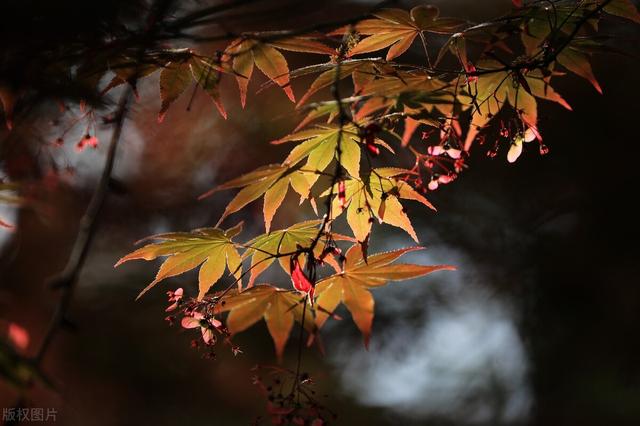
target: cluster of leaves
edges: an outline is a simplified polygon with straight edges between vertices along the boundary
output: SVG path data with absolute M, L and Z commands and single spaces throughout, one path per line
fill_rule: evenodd
M 538 123 L 538 102 L 545 99 L 572 109 L 551 85 L 564 69 L 590 81 L 598 91 L 602 91 L 589 65 L 590 53 L 606 49 L 595 35 L 601 16 L 612 15 L 640 22 L 640 15 L 628 0 L 593 1 L 514 2 L 515 9 L 510 15 L 475 26 L 461 19 L 441 17 L 435 5 L 418 6 L 410 10 L 382 9 L 353 24 L 333 30 L 324 35 L 290 36 L 274 33 L 244 33 L 214 58 L 204 57 L 188 49 L 171 51 L 172 58 L 160 65 L 161 118 L 186 87 L 194 82 L 211 95 L 221 114 L 226 117 L 217 89 L 224 74 L 236 78 L 243 107 L 255 66 L 294 103 L 296 99 L 290 82 L 300 77 L 318 74 L 296 105 L 307 114 L 293 132 L 271 143 L 275 144 L 296 143 L 282 163 L 264 166 L 215 187 L 202 198 L 223 190 L 240 189 L 227 206 L 215 228 L 154 236 L 157 241 L 138 249 L 118 262 L 167 256 L 155 279 L 141 294 L 160 281 L 200 266 L 198 300 L 202 300 L 227 269 L 234 278 L 225 291 L 213 293 L 218 302 L 216 314 L 228 313 L 227 326 L 231 334 L 242 331 L 264 317 L 280 357 L 295 321 L 300 322 L 313 336 L 342 302 L 368 342 L 371 329 L 374 301 L 369 289 L 393 281 L 418 277 L 449 266 L 400 265 L 391 263 L 412 248 L 372 255 L 366 253 L 375 221 L 404 229 L 416 242 L 420 241 L 401 201 L 411 200 L 435 210 L 424 194 L 454 180 L 464 169 L 474 141 L 486 142 L 489 124 L 499 122 L 499 132 L 487 155 L 494 156 L 503 140 L 509 145 L 507 160 L 512 163 L 522 154 L 524 143 L 538 140 L 541 154 L 547 153 Z M 283 230 L 271 231 L 271 223 L 290 188 L 318 212 L 318 198 L 325 201 L 321 219 L 295 224 Z M 232 214 L 263 196 L 265 233 L 243 244 L 232 241 L 241 232 L 241 224 L 225 231 L 218 227 Z M 291 277 L 295 293 L 269 284 L 254 285 L 258 277 L 275 259 Z M 328 61 L 290 71 L 282 50 L 328 55 Z M 380 168 L 373 165 L 374 158 L 381 154 L 381 148 L 388 152 L 383 159 L 393 158 L 396 149 L 408 148 L 416 158 L 412 169 L 384 162 Z M 419 40 L 425 55 L 425 65 L 396 62 Z M 332 224 L 344 213 L 354 238 L 333 233 Z M 333 99 L 307 105 L 312 95 L 332 87 Z M 348 98 L 337 95 L 342 80 L 352 78 L 353 92 Z M 130 81 L 131 69 L 119 70 L 109 87 Z M 331 265 L 335 273 L 317 280 L 316 268 L 325 264 Z M 344 257 L 335 240 L 351 240 L 353 244 Z M 428 51 L 438 40 L 442 46 L 435 56 Z M 359 56 L 385 50 L 385 58 Z M 412 137 L 421 126 L 424 132 L 416 145 Z M 244 287 L 242 278 L 248 273 L 249 278 Z M 309 300 L 309 309 L 301 308 Z
M 435 271 L 453 268 L 445 265 L 431 266 L 391 263 L 405 253 L 419 248 L 411 248 L 365 256 L 361 244 L 355 243 L 341 259 L 341 267 L 332 253 L 341 252 L 335 247 L 330 251 L 321 243 L 312 249 L 311 245 L 319 232 L 320 220 L 297 223 L 288 228 L 261 235 L 244 245 L 236 244 L 232 240 L 242 229 L 241 224 L 225 231 L 215 228 L 198 229 L 190 233 L 171 233 L 152 236 L 160 242 L 148 244 L 121 259 L 116 265 L 135 259 L 153 260 L 160 256 L 167 256 L 154 280 L 139 295 L 144 293 L 162 280 L 199 267 L 199 294 L 186 311 L 180 311 L 188 317 L 203 309 L 209 312 L 209 320 L 227 311 L 226 328 L 231 335 L 242 332 L 263 318 L 274 341 L 277 355 L 281 358 L 295 321 L 301 323 L 311 336 L 309 344 L 317 332 L 342 302 L 349 311 L 368 344 L 373 318 L 373 298 L 367 289 L 382 286 L 388 282 L 420 277 Z M 310 250 L 308 263 L 323 261 L 333 267 L 335 273 L 312 284 L 307 296 L 268 284 L 253 284 L 259 276 L 276 258 L 285 272 L 291 275 L 294 287 L 301 287 L 300 280 L 308 279 L 305 273 L 299 276 L 295 274 L 297 257 L 303 250 Z M 211 286 L 221 278 L 226 268 L 234 278 L 227 289 L 205 297 Z M 307 298 L 314 298 L 311 288 L 315 290 L 315 306 L 305 307 Z M 242 278 L 250 272 L 248 288 L 242 288 Z M 183 298 L 181 289 L 177 300 L 171 292 L 169 300 L 173 303 Z M 242 259 L 247 259 L 250 266 L 243 272 Z M 237 252 L 244 249 L 242 256 Z
M 202 195 L 202 199 L 227 190 L 237 190 L 215 227 L 150 236 L 147 244 L 120 259 L 116 266 L 131 260 L 165 258 L 152 282 L 140 293 L 139 297 L 163 280 L 198 268 L 198 295 L 187 299 L 182 289 L 170 293 L 170 321 L 180 316 L 182 327 L 198 329 L 205 347 L 211 347 L 219 335 L 238 353 L 229 338 L 264 319 L 280 358 L 296 321 L 308 332 L 308 343 L 316 341 L 318 332 L 343 304 L 368 344 L 374 316 L 374 299 L 370 290 L 390 282 L 412 279 L 453 267 L 394 263 L 401 255 L 421 247 L 411 247 L 378 254 L 367 253 L 375 222 L 400 228 L 419 244 L 405 205 L 410 200 L 435 211 L 427 195 L 462 174 L 478 144 L 493 158 L 503 144 L 508 147 L 506 158 L 512 164 L 523 154 L 526 143 L 537 141 L 541 155 L 547 153 L 538 118 L 539 102 L 550 101 L 571 109 L 567 101 L 553 88 L 558 78 L 569 72 L 587 80 L 598 92 L 603 92 L 590 65 L 591 54 L 612 50 L 598 33 L 600 19 L 613 16 L 640 23 L 640 15 L 631 0 L 514 0 L 512 13 L 478 25 L 456 18 L 442 17 L 434 5 L 421 5 L 408 10 L 379 8 L 372 15 L 326 32 L 255 32 L 232 35 L 228 45 L 213 55 L 205 55 L 192 48 L 163 48 L 110 51 L 73 69 L 72 75 L 105 96 L 115 87 L 130 84 L 135 94 L 138 81 L 159 71 L 160 124 L 178 98 L 191 87 L 207 92 L 221 116 L 227 118 L 219 84 L 227 77 L 238 82 L 240 105 L 245 106 L 250 83 L 256 79 L 255 67 L 267 78 L 262 87 L 278 86 L 304 116 L 292 132 L 270 143 L 295 145 L 281 163 L 266 165 L 223 183 Z M 272 222 L 291 187 L 302 203 L 309 202 L 319 218 L 272 231 Z M 265 233 L 241 243 L 242 222 L 224 230 L 222 223 L 247 205 L 262 198 Z M 292 288 L 258 282 L 260 275 L 275 261 L 291 278 Z M 90 106 L 77 122 L 89 122 L 79 148 L 99 145 L 95 135 L 95 107 Z M 284 52 L 299 52 L 324 56 L 322 61 L 290 71 Z M 0 98 L 8 128 L 20 92 L 0 85 Z M 285 397 L 271 413 L 276 418 L 299 416 Z M 316 76 L 299 99 L 292 86 L 299 78 Z M 353 236 L 334 233 L 334 224 L 343 217 Z M 419 61 L 399 62 L 416 47 L 425 56 Z M 401 150 L 414 156 L 412 164 L 402 164 Z M 228 271 L 227 287 L 211 290 Z M 332 98 L 309 102 L 323 92 L 330 92 Z M 296 371 L 294 386 L 300 392 L 299 376 Z M 351 93 L 341 96 L 350 80 Z

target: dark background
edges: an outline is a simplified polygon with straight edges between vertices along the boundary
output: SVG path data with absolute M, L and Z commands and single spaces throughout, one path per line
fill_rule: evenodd
M 322 357 L 313 349 L 306 351 L 303 367 L 316 376 L 321 393 L 329 393 L 326 403 L 339 414 L 338 424 L 427 424 L 623 425 L 640 423 L 638 244 L 635 201 L 638 191 L 637 138 L 639 86 L 637 57 L 595 56 L 594 71 L 605 91 L 602 97 L 577 76 L 562 78 L 556 87 L 575 109 L 571 113 L 549 102 L 540 102 L 540 127 L 551 153 L 543 157 L 530 145 L 515 165 L 508 164 L 504 147 L 494 160 L 477 151 L 461 178 L 430 196 L 439 209 L 437 215 L 410 204 L 410 214 L 427 254 L 414 256 L 412 260 L 456 264 L 459 272 L 443 273 L 409 283 L 396 283 L 376 293 L 377 306 L 372 348 L 366 353 L 349 315 L 323 333 L 328 355 Z M 246 111 L 240 110 L 234 81 L 222 88 L 230 119 L 223 123 L 206 95 L 197 96 L 191 113 L 185 110 L 189 95 L 181 97 L 162 124 L 157 124 L 157 75 L 141 83 L 142 100 L 134 106 L 133 120 L 127 124 L 115 172 L 127 192 L 110 196 L 87 264 L 82 273 L 70 315 L 78 331 L 59 335 L 43 367 L 60 389 L 58 393 L 38 387 L 28 395 L 29 406 L 58 408 L 58 423 L 73 425 L 152 424 L 247 424 L 261 413 L 264 402 L 250 382 L 254 363 L 274 363 L 272 344 L 263 323 L 236 338 L 245 354 L 235 358 L 221 347 L 218 361 L 207 360 L 188 346 L 192 335 L 164 324 L 165 290 L 182 286 L 195 292 L 194 274 L 168 280 L 138 302 L 132 300 L 151 279 L 158 264 L 138 262 L 114 270 L 112 266 L 140 238 L 163 230 L 185 230 L 215 224 L 231 192 L 196 203 L 197 194 L 232 176 L 281 159 L 286 149 L 273 149 L 266 143 L 288 132 L 298 119 L 282 92 L 273 88 L 249 97 Z M 49 163 L 73 166 L 77 173 L 54 185 L 31 184 L 38 200 L 12 214 L 6 207 L 2 216 L 18 225 L 14 234 L 0 229 L 0 310 L 2 318 L 22 324 L 31 332 L 31 352 L 36 349 L 58 297 L 44 282 L 64 265 L 103 158 L 109 130 L 99 130 L 103 145 L 97 152 L 74 153 L 72 145 L 48 156 L 32 148 L 54 138 L 60 129 L 49 122 L 59 116 L 54 105 L 43 104 L 18 133 L 40 175 Z M 267 29 L 336 18 L 338 14 L 356 13 L 362 6 L 330 1 L 322 10 L 310 4 L 282 7 L 272 1 L 271 13 L 237 24 Z M 461 1 L 440 2 L 444 14 L 481 21 L 509 9 L 510 1 Z M 386 226 L 375 228 L 373 251 L 411 244 L 405 234 Z M 308 217 L 308 208 L 297 209 L 297 200 L 289 197 L 274 221 L 275 229 Z M 262 232 L 259 202 L 225 222 L 231 225 L 242 217 L 246 222 L 245 238 Z M 639 26 L 612 19 L 601 28 L 637 42 Z M 10 407 L 18 396 L 15 390 L 0 382 L 0 407 Z M 297 340 L 294 334 L 286 352 L 285 365 L 293 365 Z M 315 58 L 292 54 L 291 68 L 307 64 Z M 287 282 L 274 268 L 264 279 Z M 417 44 L 404 60 L 422 58 Z M 301 96 L 306 82 L 294 83 L 295 94 Z M 634 41 L 618 44 L 634 53 Z

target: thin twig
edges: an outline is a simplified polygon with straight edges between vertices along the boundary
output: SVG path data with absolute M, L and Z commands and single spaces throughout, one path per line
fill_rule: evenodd
M 108 192 L 117 149 L 121 136 L 127 110 L 132 94 L 132 87 L 127 85 L 119 101 L 114 121 L 115 127 L 110 141 L 102 174 L 95 191 L 85 212 L 80 221 L 80 227 L 70 255 L 65 268 L 56 276 L 50 280 L 53 287 L 62 289 L 62 293 L 55 311 L 52 317 L 47 331 L 35 357 L 35 361 L 39 363 L 43 358 L 60 326 L 64 323 L 66 313 L 72 298 L 79 274 L 83 267 L 97 228 L 98 220 Z

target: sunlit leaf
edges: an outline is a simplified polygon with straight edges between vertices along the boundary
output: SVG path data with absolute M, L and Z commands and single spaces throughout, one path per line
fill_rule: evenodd
M 277 49 L 265 44 L 257 43 L 252 50 L 256 66 L 268 77 L 282 88 L 292 102 L 295 102 L 295 98 L 289 82 L 289 71 L 286 59 L 284 57 Z
M 216 70 L 210 63 L 200 59 L 193 59 L 191 62 L 192 73 L 195 81 L 212 99 L 217 109 L 223 118 L 227 119 L 227 114 L 220 98 L 219 86 L 220 80 L 220 71 Z
M 355 55 L 377 51 L 389 47 L 386 58 L 389 61 L 401 55 L 407 51 L 417 37 L 421 36 L 423 32 L 431 32 L 443 34 L 449 34 L 454 32 L 463 25 L 466 21 L 450 18 L 438 18 L 439 12 L 435 6 L 428 5 L 415 7 L 409 12 L 399 9 L 382 9 L 374 13 L 375 19 L 368 19 L 361 21 L 355 25 L 355 29 L 358 33 L 370 36 L 361 40 L 354 48 L 349 51 L 349 55 Z M 349 28 L 343 28 L 333 33 L 346 33 Z
M 268 41 L 270 34 L 266 33 L 256 34 L 255 39 L 247 38 L 234 40 L 225 50 L 225 59 L 232 61 L 233 67 L 239 87 L 241 103 L 244 108 L 246 102 L 247 88 L 253 74 L 254 64 L 272 82 L 282 88 L 291 101 L 296 102 L 290 83 L 289 67 L 286 59 L 278 49 L 299 52 L 326 54 L 330 55 L 336 53 L 333 49 L 311 38 L 301 37 L 277 38 L 273 41 Z M 267 41 L 262 41 L 258 38 L 262 35 Z
M 340 160 L 341 164 L 351 176 L 359 176 L 360 164 L 360 137 L 356 129 L 352 124 L 341 128 L 337 126 L 318 126 L 314 128 L 300 131 L 284 137 L 274 142 L 278 144 L 293 141 L 303 141 L 293 149 L 284 161 L 287 166 L 294 166 L 307 157 L 307 162 L 302 166 L 302 170 L 309 172 L 323 172 L 336 156 L 337 148 L 339 141 L 342 154 Z
M 519 80 L 515 74 L 505 71 L 497 71 L 479 77 L 477 82 L 472 89 L 472 97 L 462 98 L 462 102 L 468 104 L 472 107 L 472 120 L 465 141 L 464 149 L 468 150 L 480 130 L 487 125 L 492 118 L 498 114 L 505 104 L 509 104 L 515 111 L 518 117 L 530 127 L 537 127 L 537 103 L 533 95 L 550 98 L 539 92 L 539 83 L 534 76 L 523 76 Z M 500 64 L 488 61 L 478 64 L 485 69 L 500 69 Z M 555 100 L 559 102 L 565 102 L 560 96 Z M 526 86 L 522 85 L 526 82 Z
M 229 312 L 226 322 L 227 328 L 232 335 L 244 331 L 263 318 L 273 339 L 277 356 L 281 359 L 287 342 L 295 321 L 303 323 L 305 328 L 312 336 L 315 332 L 316 328 L 311 310 L 307 308 L 303 319 L 303 299 L 298 292 L 289 291 L 266 284 L 261 284 L 240 293 L 234 289 L 223 295 L 216 306 L 218 312 Z
M 234 227 L 226 230 L 215 228 L 203 228 L 188 232 L 169 233 L 156 235 L 146 238 L 160 241 L 156 243 L 148 244 L 125 256 L 116 263 L 116 267 L 127 261 L 141 259 L 149 261 L 161 257 L 168 257 L 162 264 L 155 278 L 136 298 L 139 298 L 163 279 L 181 274 L 200 266 L 198 281 L 199 287 L 198 299 L 202 298 L 207 292 L 222 276 L 227 266 L 238 282 L 242 273 L 241 266 L 241 257 L 231 239 L 242 230 L 242 222 Z
M 316 323 L 319 329 L 325 323 L 330 314 L 334 312 L 340 303 L 344 304 L 351 314 L 355 323 L 363 335 L 365 346 L 368 346 L 374 314 L 374 298 L 368 289 L 382 286 L 391 281 L 405 280 L 420 277 L 439 270 L 455 270 L 453 266 L 445 265 L 425 266 L 413 264 L 391 264 L 397 259 L 407 252 L 421 249 L 421 247 L 407 248 L 394 251 L 369 255 L 365 261 L 360 244 L 355 244 L 347 251 L 344 266 L 344 271 L 321 280 L 316 285 L 317 303 L 316 318 Z
M 198 198 L 203 199 L 219 191 L 234 188 L 242 188 L 234 198 L 227 205 L 223 214 L 219 220 L 217 226 L 229 215 L 238 211 L 248 204 L 265 195 L 263 211 L 266 229 L 269 230 L 273 218 L 285 197 L 289 184 L 300 196 L 302 201 L 309 198 L 310 190 L 317 179 L 316 173 L 293 168 L 286 164 L 282 165 L 272 165 L 264 166 L 244 175 L 226 182 L 203 194 Z
M 295 224 L 287 228 L 274 231 L 259 236 L 246 243 L 247 250 L 243 253 L 242 258 L 245 259 L 251 258 L 250 268 L 249 286 L 253 285 L 258 276 L 268 268 L 273 262 L 277 260 L 282 268 L 286 273 L 290 273 L 290 267 L 292 255 L 299 248 L 308 248 L 319 233 L 320 220 L 312 220 Z M 314 253 L 318 258 L 325 246 L 322 238 L 316 246 Z M 346 239 L 342 235 L 334 234 L 334 239 Z M 280 256 L 286 253 L 290 254 L 286 256 Z M 330 258 L 326 258 L 327 261 L 331 262 Z
M 594 75 L 589 60 L 589 55 L 571 47 L 566 47 L 557 57 L 557 61 L 568 70 L 588 80 L 598 92 L 602 94 L 602 89 L 599 84 Z
M 337 64 L 331 62 L 302 68 L 291 72 L 291 77 L 295 78 L 314 73 L 321 72 L 318 76 L 312 83 L 307 91 L 298 102 L 298 107 L 304 104 L 313 94 L 322 89 L 330 86 L 335 82 L 343 79 L 361 70 L 366 73 L 370 72 L 372 64 L 376 64 L 379 60 L 365 59 L 351 59 L 340 62 L 339 70 Z
M 344 181 L 345 193 L 345 207 L 341 207 L 341 202 L 338 196 L 338 187 L 333 190 L 334 198 L 332 202 L 332 216 L 336 219 L 345 209 L 347 213 L 347 221 L 357 241 L 364 242 L 370 233 L 375 218 L 381 223 L 385 223 L 403 229 L 418 243 L 418 238 L 405 211 L 404 207 L 400 204 L 399 199 L 404 199 L 417 201 L 430 208 L 435 210 L 432 204 L 424 197 L 416 191 L 406 182 L 396 178 L 396 176 L 411 173 L 407 170 L 391 168 L 377 168 L 372 170 L 370 174 L 365 175 L 360 178 L 352 178 Z M 326 190 L 321 196 L 328 196 L 330 190 Z M 384 202 L 384 209 L 380 208 Z

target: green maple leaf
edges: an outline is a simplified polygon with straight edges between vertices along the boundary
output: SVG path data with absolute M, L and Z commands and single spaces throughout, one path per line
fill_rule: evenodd
M 337 218 L 342 212 L 346 210 L 348 224 L 352 230 L 357 241 L 364 242 L 370 233 L 374 219 L 387 224 L 398 227 L 404 230 L 418 243 L 418 238 L 407 215 L 399 200 L 406 199 L 417 201 L 434 210 L 433 206 L 427 199 L 417 192 L 407 183 L 396 178 L 399 175 L 412 173 L 408 170 L 396 168 L 375 168 L 371 173 L 360 178 L 352 178 L 345 181 L 345 203 L 343 207 L 338 196 L 338 184 L 333 189 L 332 213 L 333 219 Z M 331 191 L 327 190 L 321 196 L 327 196 Z
M 259 236 L 246 243 L 247 250 L 242 255 L 243 260 L 251 257 L 250 270 L 249 286 L 251 286 L 260 274 L 266 270 L 276 259 L 275 255 L 285 253 L 292 253 L 300 248 L 308 248 L 319 233 L 319 226 L 322 220 L 311 220 L 295 224 L 287 228 L 274 231 Z M 278 256 L 277 259 L 281 267 L 286 273 L 290 273 L 290 264 L 291 256 Z M 324 243 L 321 238 L 314 249 L 314 255 L 317 257 L 321 254 L 324 248 Z M 323 259 L 337 270 L 339 267 L 333 258 L 329 256 Z M 337 240 L 351 240 L 349 238 L 333 232 L 332 237 Z
M 234 198 L 230 201 L 218 222 L 217 227 L 229 215 L 238 211 L 248 204 L 263 196 L 264 200 L 263 211 L 266 231 L 269 232 L 272 219 L 286 196 L 289 186 L 301 196 L 301 202 L 310 197 L 310 189 L 317 179 L 314 173 L 293 168 L 285 164 L 276 164 L 264 166 L 222 184 L 200 196 L 200 199 L 207 197 L 218 191 L 237 188 L 242 188 Z
M 302 170 L 309 172 L 323 172 L 329 165 L 336 155 L 337 147 L 339 141 L 341 150 L 340 163 L 351 176 L 359 176 L 361 154 L 360 137 L 356 127 L 352 125 L 344 126 L 341 130 L 339 126 L 327 125 L 329 126 L 317 126 L 288 135 L 271 143 L 278 144 L 294 141 L 303 141 L 293 149 L 284 161 L 284 165 L 294 166 L 307 157 L 306 163 L 302 166 Z M 314 183 L 318 177 L 316 173 Z
M 198 281 L 199 287 L 198 299 L 202 299 L 207 292 L 222 276 L 226 266 L 234 275 L 240 286 L 241 268 L 241 258 L 232 240 L 232 238 L 242 231 L 242 223 L 226 230 L 215 228 L 203 228 L 188 232 L 179 232 L 154 235 L 146 239 L 160 240 L 160 242 L 148 244 L 123 257 L 116 263 L 116 267 L 127 261 L 139 259 L 152 260 L 162 256 L 168 256 L 159 269 L 155 278 L 137 297 L 139 298 L 163 279 L 181 274 L 200 266 Z

